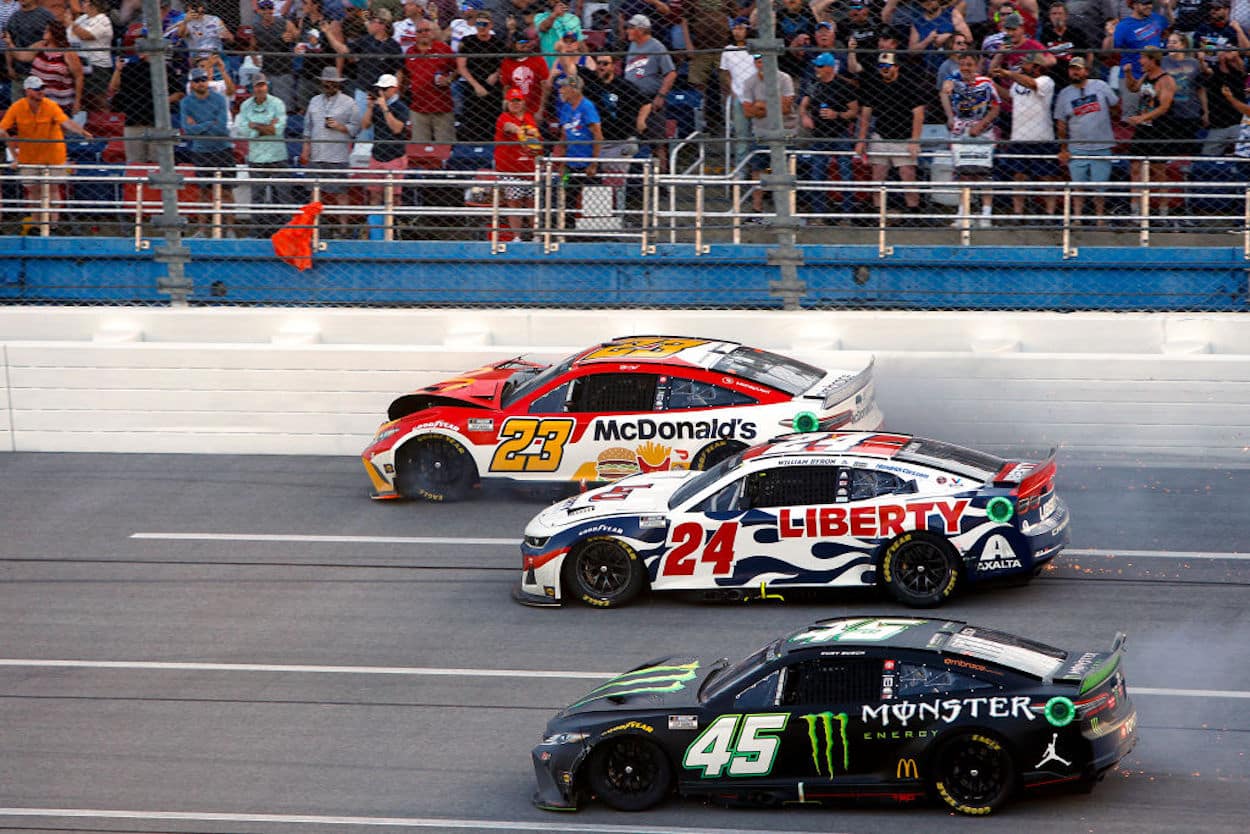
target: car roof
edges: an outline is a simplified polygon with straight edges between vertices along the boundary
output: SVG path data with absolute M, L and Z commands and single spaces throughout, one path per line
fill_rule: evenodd
M 1002 469 L 1006 461 L 994 455 L 927 438 L 904 434 L 867 431 L 844 431 L 781 435 L 744 452 L 744 460 L 813 457 L 844 454 L 919 465 L 933 466 L 983 480 L 989 480 Z M 808 442 L 803 451 L 796 451 L 788 442 L 801 438 Z
M 894 648 L 927 649 L 933 637 L 940 632 L 950 632 L 966 625 L 963 621 L 892 616 L 870 617 L 825 618 L 784 636 L 779 647 L 780 654 L 790 654 L 806 650 L 812 647 L 831 648 L 888 646 Z
M 727 354 L 744 346 L 738 342 L 697 337 L 650 335 L 635 335 L 613 339 L 587 349 L 573 363 L 574 367 L 605 363 L 634 362 L 709 369 Z

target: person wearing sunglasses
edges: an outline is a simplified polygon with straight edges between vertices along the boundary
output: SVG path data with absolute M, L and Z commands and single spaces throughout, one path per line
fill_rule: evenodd
M 502 93 L 499 84 L 501 57 L 506 50 L 503 41 L 492 32 L 492 15 L 484 9 L 473 13 L 474 35 L 462 40 L 456 62 L 458 75 L 467 85 L 463 101 L 459 138 L 471 142 L 491 142 L 494 135 L 496 121 L 501 111 L 500 102 Z

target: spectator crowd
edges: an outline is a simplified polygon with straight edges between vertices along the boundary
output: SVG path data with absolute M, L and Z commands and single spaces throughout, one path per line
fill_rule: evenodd
M 411 147 L 479 146 L 503 180 L 505 205 L 521 209 L 532 202 L 536 159 L 551 155 L 560 170 L 589 182 L 622 174 L 634 158 L 650 158 L 664 171 L 672 142 L 695 128 L 730 139 L 727 167 L 760 176 L 769 168 L 765 126 L 775 105 L 786 145 L 798 154 L 803 208 L 825 223 L 836 192 L 843 222 L 856 208 L 855 179 L 915 181 L 941 161 L 976 193 L 976 224 L 991 226 L 998 190 L 976 184 L 1007 181 L 1088 183 L 1096 222 L 1107 214 L 1098 188 L 1122 175 L 1137 182 L 1212 176 L 1202 157 L 1250 157 L 1250 111 L 1244 55 L 1250 51 L 1250 0 L 775 0 L 775 34 L 784 44 L 774 82 L 750 42 L 761 33 L 755 0 L 163 0 L 160 21 L 147 21 L 138 0 L 0 0 L 7 84 L 0 84 L 9 159 L 19 164 L 66 166 L 65 133 L 115 139 L 100 155 L 109 162 L 155 163 L 151 59 L 136 43 L 161 36 L 172 46 L 164 62 L 180 161 L 232 177 L 240 167 L 248 170 L 253 202 L 289 204 L 293 191 L 278 181 L 293 167 L 331 172 L 400 172 L 412 165 Z M 359 202 L 361 190 L 327 183 L 320 193 L 328 204 Z M 1056 195 L 1043 192 L 1034 205 L 1043 215 L 1057 212 Z M 1023 191 L 1010 197 L 1014 216 L 1026 213 L 1032 201 Z M 400 198 L 377 185 L 367 190 L 367 203 Z M 755 189 L 751 205 L 765 217 L 766 192 Z M 907 191 L 903 209 L 920 209 L 920 194 Z

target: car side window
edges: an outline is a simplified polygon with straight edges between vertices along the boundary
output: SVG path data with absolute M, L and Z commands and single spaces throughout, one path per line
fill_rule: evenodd
M 773 468 L 748 475 L 746 494 L 748 506 L 754 508 L 833 503 L 838 490 L 838 468 L 830 466 L 791 466 Z
M 822 657 L 799 662 L 785 668 L 781 688 L 780 705 L 818 705 L 855 702 L 875 702 L 881 699 L 883 684 L 883 665 L 880 659 L 851 659 Z
M 904 698 L 989 688 L 995 685 L 951 669 L 944 666 L 932 666 L 919 663 L 901 662 L 896 666 L 897 682 L 896 696 Z
M 529 407 L 529 414 L 545 414 L 564 413 L 570 396 L 570 391 L 575 379 L 558 386 L 534 400 Z
M 585 376 L 576 381 L 569 399 L 568 411 L 581 413 L 592 412 L 637 412 L 654 410 L 658 377 L 652 374 L 604 373 Z
M 907 491 L 905 482 L 897 476 L 891 473 L 874 470 L 856 468 L 850 470 L 850 479 L 849 500 L 855 501 L 869 499 L 880 496 L 901 493 Z
M 742 499 L 742 490 L 744 483 L 744 479 L 739 479 L 722 488 L 712 495 L 702 501 L 694 510 L 702 513 L 717 512 L 727 512 L 744 509 Z
M 758 710 L 771 708 L 777 705 L 777 689 L 780 677 L 780 671 L 776 670 L 738 693 L 734 701 L 734 709 L 739 710 Z
M 667 410 L 695 409 L 753 404 L 755 400 L 745 394 L 711 383 L 673 376 L 668 382 Z

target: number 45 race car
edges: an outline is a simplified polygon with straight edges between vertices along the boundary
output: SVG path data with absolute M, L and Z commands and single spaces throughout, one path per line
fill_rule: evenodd
M 857 371 L 827 370 L 733 342 L 683 337 L 639 336 L 618 339 L 583 350 L 554 365 L 545 366 L 519 359 L 506 360 L 397 398 L 362 458 L 377 500 L 408 497 L 439 501 L 461 499 L 482 479 L 524 482 L 604 483 L 641 472 L 704 469 L 760 440 L 785 431 L 848 428 L 876 429 L 883 419 L 873 397 L 872 362 Z
M 1015 575 L 1028 579 L 1068 543 L 1069 510 L 1054 491 L 1055 458 L 1038 463 L 1013 461 L 924 438 L 873 432 L 791 434 L 742 451 L 701 473 L 661 472 L 636 475 L 560 502 L 538 514 L 527 526 L 522 545 L 522 579 L 513 596 L 526 605 L 557 605 L 568 596 L 599 608 L 624 605 L 644 589 L 698 592 L 710 599 L 745 599 L 773 595 L 786 588 L 883 585 L 899 602 L 916 607 L 938 606 L 965 584 Z
M 568 811 L 594 796 L 617 810 L 637 811 L 656 805 L 673 792 L 735 804 L 822 804 L 873 795 L 903 801 L 930 797 L 959 813 L 988 814 L 1022 791 L 1051 786 L 1089 788 L 1135 747 L 1137 714 L 1127 692 L 1121 661 L 1124 635 L 1119 633 L 1109 651 L 1066 651 L 1001 632 L 954 621 L 901 618 L 849 618 L 821 621 L 776 640 L 731 667 L 726 658 L 709 664 L 697 656 L 666 656 L 650 661 L 597 687 L 553 717 L 532 756 L 538 789 L 532 801 L 542 809 Z

